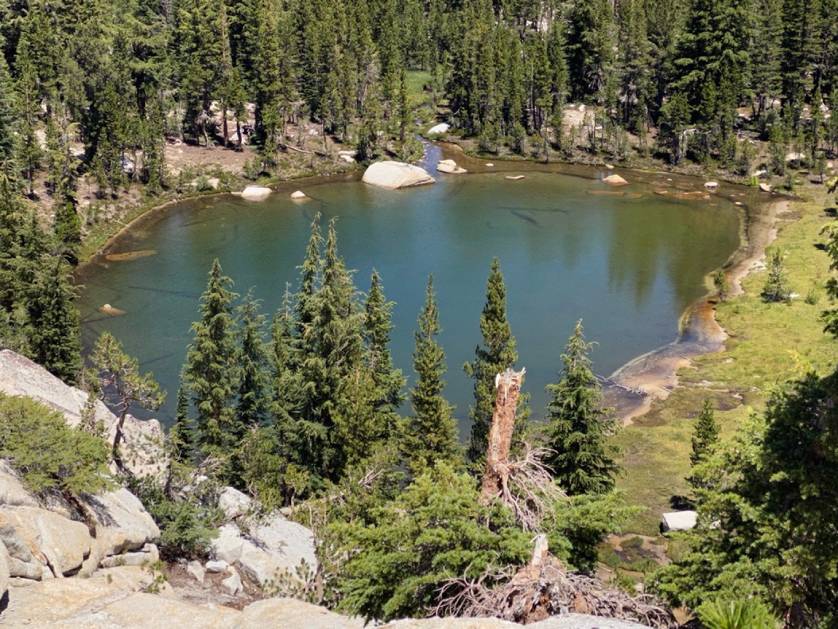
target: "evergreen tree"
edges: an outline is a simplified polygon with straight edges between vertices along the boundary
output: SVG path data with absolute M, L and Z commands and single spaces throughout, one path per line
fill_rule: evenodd
M 690 462 L 694 466 L 706 460 L 711 453 L 718 442 L 719 436 L 719 428 L 714 416 L 714 412 L 710 400 L 705 400 L 695 423 L 692 440 L 691 439 L 692 450 L 690 456 Z
M 768 254 L 767 259 L 768 273 L 765 284 L 761 293 L 762 298 L 768 302 L 774 302 L 789 301 L 791 292 L 788 287 L 786 274 L 782 251 L 775 249 Z
M 43 259 L 41 267 L 37 273 L 27 301 L 29 328 L 29 348 L 32 358 L 52 373 L 69 384 L 76 382 L 81 366 L 81 351 L 79 314 L 74 305 L 75 291 L 71 282 L 69 268 L 61 257 L 57 257 L 48 261 Z
M 259 303 L 253 298 L 252 293 L 248 293 L 238 310 L 239 330 L 238 353 L 236 363 L 239 373 L 238 400 L 233 438 L 239 441 L 248 429 L 263 424 L 266 419 L 269 404 L 267 376 L 268 355 L 265 349 L 262 335 L 265 321 L 264 316 L 259 313 Z
M 600 384 L 592 370 L 589 355 L 592 345 L 585 340 L 581 320 L 576 326 L 562 357 L 564 365 L 562 376 L 558 383 L 548 385 L 547 390 L 551 397 L 547 410 L 547 446 L 553 451 L 546 461 L 553 471 L 556 481 L 570 495 L 608 492 L 614 487 L 614 477 L 618 470 L 615 460 L 615 451 L 608 441 L 615 428 L 614 420 L 602 405 Z
M 834 276 L 834 272 L 838 271 L 838 228 L 833 227 L 826 232 L 828 236 L 827 251 L 830 258 L 830 269 L 833 273 L 826 283 L 826 291 L 833 304 L 838 300 L 838 277 Z M 825 330 L 828 333 L 838 338 L 838 307 L 833 307 L 824 311 L 822 315 L 826 325 Z
M 193 459 L 196 452 L 196 439 L 194 423 L 189 416 L 189 402 L 184 386 L 178 386 L 175 416 L 174 422 L 168 432 L 168 453 L 173 460 L 181 464 L 189 464 Z
M 36 73 L 33 61 L 27 56 L 20 55 L 18 59 L 17 98 L 18 131 L 17 154 L 18 165 L 23 169 L 24 175 L 28 183 L 28 192 L 29 196 L 34 196 L 34 178 L 41 161 L 42 153 L 36 134 L 40 105 Z
M 372 274 L 370 287 L 365 306 L 364 333 L 367 349 L 366 360 L 377 394 L 374 406 L 388 432 L 395 431 L 398 418 L 398 410 L 404 400 L 402 389 L 406 381 L 401 371 L 394 367 L 390 351 L 390 334 L 392 329 L 391 314 L 394 303 L 386 300 L 380 275 L 374 270 Z
M 418 329 L 415 334 L 415 348 L 413 356 L 413 364 L 417 379 L 410 396 L 414 415 L 406 420 L 404 452 L 412 469 L 416 472 L 433 466 L 435 461 L 457 462 L 461 456 L 457 441 L 456 426 L 452 413 L 452 407 L 443 397 L 445 365 L 445 355 L 436 338 L 440 332 L 439 315 L 431 276 L 428 280 L 425 303 L 418 319 Z
M 16 177 L 15 150 L 15 136 L 17 124 L 16 102 L 14 85 L 9 73 L 4 55 L 0 54 L 0 173 L 7 177 Z
M 125 474 L 130 473 L 123 456 L 122 447 L 124 424 L 129 410 L 134 406 L 151 411 L 157 410 L 163 403 L 165 396 L 151 373 L 141 374 L 138 361 L 126 354 L 121 344 L 110 333 L 104 332 L 97 341 L 91 356 L 91 362 L 93 366 L 93 379 L 97 379 L 99 384 L 98 389 L 102 400 L 114 413 L 117 417 L 111 449 L 111 456 L 118 469 Z
M 303 331 L 303 350 L 299 367 L 303 385 L 300 417 L 306 421 L 305 430 L 308 443 L 304 453 L 306 463 L 312 472 L 324 478 L 338 479 L 345 463 L 343 445 L 332 433 L 337 415 L 346 420 L 349 416 L 344 405 L 350 402 L 343 389 L 351 383 L 346 379 L 360 367 L 363 356 L 363 317 L 356 304 L 356 291 L 351 277 L 338 253 L 335 221 L 331 220 L 329 226 L 322 266 L 321 282 L 317 292 L 308 298 L 312 316 L 311 322 Z M 309 264 L 308 258 L 303 266 L 304 280 Z M 312 237 L 316 243 L 316 232 Z
M 613 19 L 610 3 L 606 0 L 572 0 L 568 14 L 567 55 L 573 99 L 584 100 L 600 93 L 605 83 L 612 59 Z
M 206 289 L 201 298 L 200 314 L 201 318 L 192 325 L 193 340 L 187 350 L 186 365 L 184 371 L 184 384 L 188 391 L 197 414 L 196 423 L 199 448 L 204 455 L 224 457 L 230 453 L 229 449 L 233 444 L 235 417 L 233 404 L 238 385 L 238 378 L 232 305 L 235 295 L 231 290 L 232 281 L 223 274 L 219 261 L 215 259 L 212 264 Z
M 475 348 L 475 359 L 464 366 L 467 375 L 474 380 L 474 394 L 475 402 L 469 411 L 472 422 L 471 435 L 467 455 L 471 462 L 479 461 L 485 456 L 489 429 L 492 419 L 496 394 L 494 384 L 496 375 L 513 366 L 518 357 L 510 326 L 507 319 L 506 290 L 498 259 L 492 261 L 486 289 L 486 301 L 480 319 L 480 329 L 484 345 Z

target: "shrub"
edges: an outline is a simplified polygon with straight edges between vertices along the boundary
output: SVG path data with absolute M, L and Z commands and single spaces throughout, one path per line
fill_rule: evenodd
M 161 535 L 158 544 L 162 557 L 169 560 L 207 556 L 211 541 L 217 534 L 217 528 L 221 523 L 222 515 L 214 500 L 208 500 L 199 494 L 191 495 L 189 499 L 179 499 L 168 496 L 154 479 L 147 477 L 142 479 L 132 480 L 130 489 L 141 501 L 160 529 Z
M 109 448 L 103 439 L 82 430 L 73 429 L 67 425 L 63 416 L 34 400 L 24 397 L 10 397 L 0 394 L 0 457 L 8 459 L 11 465 L 20 475 L 25 486 L 31 491 L 42 495 L 51 491 L 74 494 L 93 493 L 109 488 L 110 482 L 108 472 Z
M 339 551 L 347 554 L 349 558 L 336 576 L 336 585 L 342 597 L 339 607 L 342 611 L 382 620 L 428 614 L 439 601 L 440 588 L 458 577 L 475 579 L 506 567 L 524 564 L 529 557 L 531 536 L 517 528 L 510 512 L 499 505 L 481 506 L 473 478 L 466 474 L 457 474 L 447 465 L 437 463 L 437 467 L 422 474 L 398 497 L 371 511 L 369 522 L 337 522 L 330 527 L 329 534 L 340 540 Z M 485 584 L 490 587 L 494 579 L 487 577 Z M 457 592 L 449 588 L 446 597 Z
M 777 621 L 771 614 L 765 605 L 758 599 L 726 600 L 718 599 L 703 603 L 697 610 L 697 614 L 703 626 L 707 629 L 775 629 L 778 625 Z

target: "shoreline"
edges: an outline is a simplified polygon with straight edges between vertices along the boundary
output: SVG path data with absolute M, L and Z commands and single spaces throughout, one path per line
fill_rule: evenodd
M 623 426 L 632 424 L 633 420 L 647 414 L 655 401 L 663 401 L 679 386 L 678 371 L 690 365 L 693 359 L 702 355 L 724 351 L 728 335 L 716 318 L 717 293 L 710 291 L 687 309 L 680 320 L 678 337 L 670 343 L 633 359 L 613 372 L 605 381 L 605 396 L 609 406 L 615 408 L 617 418 Z M 740 239 L 740 246 L 722 268 L 730 285 L 729 299 L 744 294 L 740 283 L 754 269 L 754 264 L 764 257 L 766 249 L 777 236 L 777 220 L 779 213 L 788 208 L 791 198 L 775 198 L 761 205 L 762 211 L 744 211 L 745 222 Z
M 607 405 L 612 408 L 621 424 L 626 425 L 648 412 L 655 401 L 666 399 L 678 385 L 678 371 L 697 356 L 723 351 L 727 335 L 715 318 L 716 294 L 710 291 L 686 309 L 679 319 L 677 337 L 671 342 L 631 359 L 604 379 L 604 394 Z M 739 201 L 741 221 L 740 244 L 723 267 L 731 287 L 730 298 L 742 293 L 741 282 L 776 236 L 776 218 L 780 208 L 788 206 L 789 198 L 771 197 L 745 207 Z M 422 165 L 432 171 L 440 158 L 457 158 L 471 173 L 546 172 L 597 179 L 596 170 L 605 166 L 568 162 L 543 162 L 497 159 L 490 168 L 483 159 L 467 154 L 459 144 L 447 142 L 428 142 Z M 118 249 L 118 244 L 134 230 L 155 219 L 172 206 L 182 203 L 194 202 L 236 193 L 227 191 L 182 196 L 171 199 L 142 211 L 107 237 L 104 243 L 77 265 L 75 274 L 80 275 L 89 266 Z M 679 189 L 700 187 L 700 177 L 669 171 L 660 171 L 615 167 L 607 172 L 620 171 L 637 181 L 649 184 L 657 183 Z M 358 180 L 362 172 L 359 167 L 345 172 L 327 175 L 310 175 L 284 180 L 274 180 L 264 184 L 275 194 L 306 183 L 313 185 L 330 182 Z M 733 196 L 745 196 L 740 189 L 730 193 L 714 195 L 735 203 Z M 730 183 L 752 194 L 759 194 L 740 184 Z

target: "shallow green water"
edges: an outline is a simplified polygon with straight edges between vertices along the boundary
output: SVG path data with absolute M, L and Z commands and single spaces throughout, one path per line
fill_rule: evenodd
M 598 342 L 593 358 L 597 372 L 606 375 L 636 356 L 675 339 L 679 315 L 704 292 L 702 277 L 723 263 L 738 246 L 739 213 L 729 201 L 687 202 L 655 195 L 647 185 L 631 184 L 622 196 L 590 194 L 607 188 L 599 181 L 548 173 L 528 173 L 525 181 L 510 182 L 499 173 L 440 178 L 436 185 L 395 192 L 375 189 L 360 182 L 336 182 L 303 187 L 311 199 L 304 203 L 291 202 L 287 192 L 277 193 L 264 203 L 248 203 L 232 196 L 186 203 L 168 210 L 120 241 L 118 251 L 156 249 L 157 255 L 121 262 L 98 261 L 79 275 L 83 286 L 80 300 L 87 346 L 103 329 L 113 332 L 170 393 L 162 419 L 170 415 L 191 324 L 212 258 L 218 257 L 240 294 L 252 287 L 268 314 L 277 308 L 287 281 L 295 283 L 312 216 L 318 209 L 326 217 L 339 216 L 340 249 L 361 290 L 366 290 L 373 266 L 382 274 L 388 297 L 397 302 L 394 312 L 393 352 L 396 361 L 409 375 L 414 328 L 428 274 L 433 272 L 440 302 L 444 344 L 449 365 L 447 393 L 464 427 L 472 388 L 461 367 L 473 355 L 489 265 L 493 255 L 500 258 L 508 289 L 509 315 L 527 377 L 525 389 L 531 394 L 534 416 L 541 416 L 545 401 L 544 386 L 556 376 L 564 344 L 577 318 L 583 318 L 588 338 Z M 96 311 L 104 302 L 127 312 L 123 317 L 105 317 Z

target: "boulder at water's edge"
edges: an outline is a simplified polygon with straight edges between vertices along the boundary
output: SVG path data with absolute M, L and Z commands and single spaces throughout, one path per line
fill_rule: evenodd
M 363 181 L 368 184 L 387 189 L 397 189 L 434 183 L 435 179 L 426 171 L 420 167 L 405 163 L 393 161 L 382 161 L 374 163 L 368 167 L 363 176 Z

